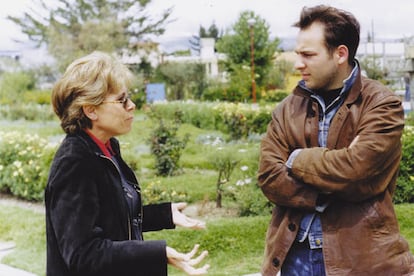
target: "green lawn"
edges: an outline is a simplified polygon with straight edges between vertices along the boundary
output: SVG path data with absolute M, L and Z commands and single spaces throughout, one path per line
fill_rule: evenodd
M 187 251 L 191 249 L 194 243 L 199 243 L 203 249 L 207 249 L 209 253 L 206 262 L 211 265 L 208 275 L 241 275 L 259 272 L 262 258 L 265 234 L 269 218 L 264 216 L 235 218 L 227 217 L 207 218 L 207 230 L 197 231 L 183 229 L 167 230 L 147 234 L 145 239 L 165 239 L 169 245 L 183 251 Z M 14 206 L 1 206 L 0 211 L 0 241 L 14 241 L 16 245 L 15 250 L 3 259 L 3 263 L 32 272 L 41 276 L 45 275 L 45 234 L 44 215 L 33 211 Z M 410 204 L 396 205 L 396 210 L 400 224 L 402 234 L 408 241 L 414 253 L 414 205 Z M 169 275 L 183 275 L 173 268 L 169 268 Z
M 211 265 L 208 275 L 241 275 L 259 272 L 263 254 L 265 233 L 271 215 L 248 217 L 237 217 L 237 208 L 241 201 L 226 195 L 223 199 L 223 208 L 218 216 L 214 204 L 216 193 L 217 171 L 213 169 L 208 157 L 215 154 L 217 149 L 199 142 L 207 135 L 226 137 L 221 133 L 200 129 L 188 124 L 182 125 L 179 132 L 180 136 L 186 133 L 190 133 L 190 140 L 182 155 L 181 162 L 184 174 L 171 177 L 159 177 L 155 175 L 153 170 L 154 158 L 149 153 L 149 147 L 146 143 L 155 124 L 138 111 L 132 132 L 127 135 L 119 137 L 124 158 L 135 170 L 145 192 L 152 184 L 157 186 L 157 192 L 167 190 L 176 194 L 184 194 L 187 202 L 191 204 L 204 206 L 203 212 L 199 215 L 207 221 L 207 229 L 203 231 L 193 231 L 183 229 L 169 230 L 145 234 L 145 239 L 165 239 L 169 245 L 181 251 L 189 251 L 195 243 L 199 243 L 201 248 L 210 251 L 206 262 Z M 10 206 L 0 206 L 0 241 L 13 241 L 16 245 L 16 249 L 1 262 L 30 271 L 41 276 L 45 275 L 45 227 L 44 215 L 20 207 Z M 231 176 L 233 182 L 255 174 L 251 171 L 257 166 L 259 145 L 257 141 L 230 143 L 220 146 L 229 148 L 235 154 L 242 151 L 243 158 L 238 166 L 248 167 L 249 171 L 242 171 L 238 167 Z M 48 137 L 52 139 L 59 139 L 64 136 L 57 121 L 51 122 L 26 122 L 12 123 L 2 122 L 2 126 L 6 126 L 9 131 L 15 130 L 22 132 L 36 133 L 42 137 Z M 408 241 L 414 253 L 414 204 L 403 204 L 395 206 L 400 224 L 402 234 Z M 247 191 L 247 196 L 243 199 L 247 203 L 252 201 L 257 204 L 258 198 L 264 199 L 259 190 L 257 198 Z M 169 275 L 184 275 L 173 268 L 169 268 Z M 224 211 L 227 211 L 235 215 L 230 216 Z

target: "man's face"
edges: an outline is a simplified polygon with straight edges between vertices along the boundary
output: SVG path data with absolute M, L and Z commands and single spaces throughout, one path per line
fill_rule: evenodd
M 342 81 L 338 75 L 338 61 L 335 53 L 329 53 L 325 44 L 324 33 L 324 27 L 320 22 L 315 22 L 307 28 L 299 31 L 297 38 L 297 43 L 295 51 L 298 55 L 297 60 L 295 63 L 295 67 L 301 74 L 303 80 L 304 80 L 307 87 L 313 90 L 330 90 L 342 87 Z

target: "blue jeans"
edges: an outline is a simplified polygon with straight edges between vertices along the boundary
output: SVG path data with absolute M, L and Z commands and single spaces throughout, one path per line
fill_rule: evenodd
M 325 276 L 325 270 L 322 249 L 310 249 L 308 239 L 301 243 L 296 241 L 295 241 L 290 250 L 282 266 L 281 271 L 281 276 Z

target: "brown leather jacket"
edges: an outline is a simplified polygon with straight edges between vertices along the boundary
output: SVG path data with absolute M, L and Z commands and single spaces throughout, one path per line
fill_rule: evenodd
M 321 215 L 324 242 L 323 251 L 325 266 L 327 275 L 414 275 L 414 259 L 405 240 L 401 237 L 392 201 L 392 197 L 395 189 L 401 155 L 401 137 L 404 126 L 404 117 L 400 99 L 378 82 L 358 76 L 346 99 L 333 118 L 328 135 L 327 148 L 318 148 L 318 104 L 310 98 L 309 93 L 299 87 L 273 110 L 272 119 L 262 143 L 258 179 L 263 192 L 269 200 L 275 204 L 266 239 L 265 257 L 262 269 L 263 276 L 276 275 L 280 269 L 286 255 L 294 240 L 298 230 L 303 210 L 314 210 L 318 196 L 322 193 L 330 195 L 331 203 Z M 287 170 L 285 163 L 291 152 L 299 148 L 303 149 L 294 162 L 291 172 Z M 356 145 L 349 147 L 355 136 L 360 136 Z

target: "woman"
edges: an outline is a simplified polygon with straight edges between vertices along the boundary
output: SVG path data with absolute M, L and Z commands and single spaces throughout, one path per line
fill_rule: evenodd
M 190 253 L 184 254 L 166 246 L 166 241 L 143 241 L 142 232 L 173 228 L 177 225 L 195 229 L 205 228 L 204 223 L 187 217 L 179 211 L 185 207 L 185 203 L 172 204 L 168 203 L 154 205 L 142 206 L 139 184 L 133 172 L 122 159 L 118 141 L 113 137 L 130 132 L 133 122 L 135 106 L 128 96 L 128 88 L 131 84 L 133 77 L 130 71 L 123 65 L 108 55 L 100 52 L 95 52 L 73 62 L 55 86 L 52 93 L 52 105 L 61 122 L 61 126 L 67 135 L 61 144 L 53 160 L 45 193 L 47 246 L 47 276 L 86 275 L 141 275 L 148 276 L 167 275 L 167 262 L 190 275 L 202 275 L 207 273 L 208 265 L 198 268 L 193 267 L 207 256 L 206 250 L 194 259 L 198 244 Z

